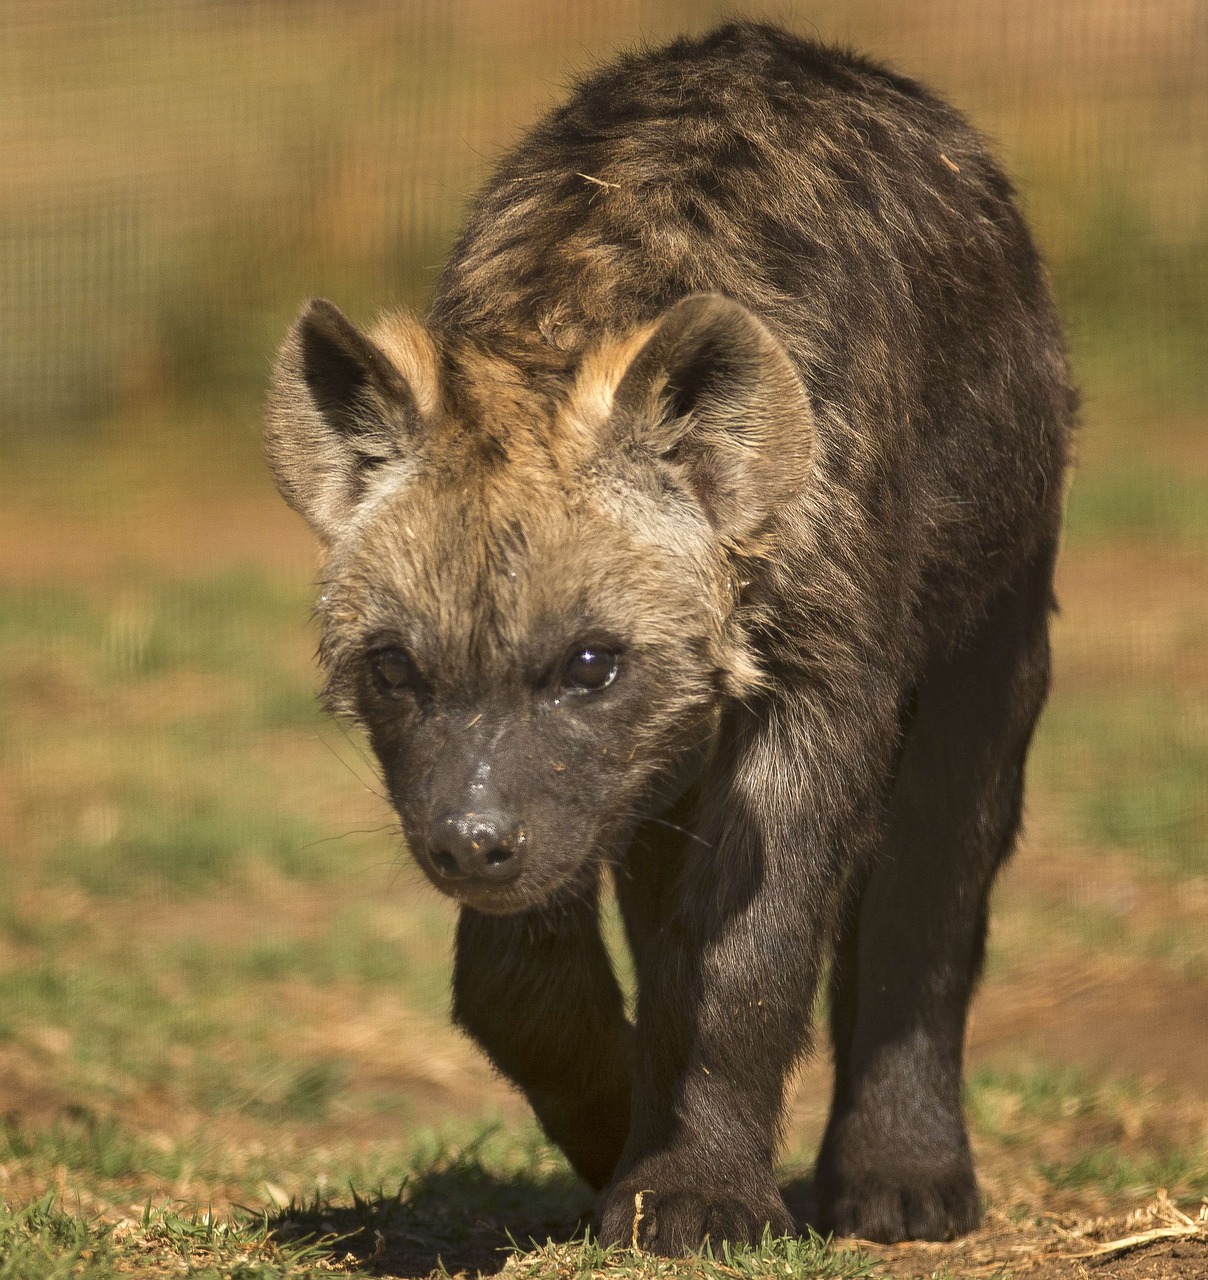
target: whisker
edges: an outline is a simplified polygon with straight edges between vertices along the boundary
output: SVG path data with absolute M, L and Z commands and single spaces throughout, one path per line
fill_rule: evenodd
M 338 717 L 332 721 L 374 777 L 379 777 L 377 763 L 364 748 L 361 741 L 351 733 L 347 727 Z
M 395 828 L 396 823 L 392 822 L 373 828 L 351 830 L 338 834 L 320 838 L 298 848 L 295 852 L 300 853 L 308 851 L 322 845 L 345 839 L 351 836 L 376 834 Z
M 320 734 L 314 734 L 316 738 L 358 782 L 368 792 L 384 802 L 389 803 L 388 797 L 374 787 L 368 784 L 340 753 Z
M 681 825 L 662 818 L 650 817 L 643 821 L 649 822 L 666 827 L 681 834 L 708 849 L 713 849 L 712 843 Z

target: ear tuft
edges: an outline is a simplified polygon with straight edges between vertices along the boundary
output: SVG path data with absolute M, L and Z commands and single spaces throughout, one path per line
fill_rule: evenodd
M 617 436 L 679 471 L 719 535 L 738 545 L 750 541 L 776 508 L 794 496 L 808 481 L 814 450 L 814 419 L 807 392 L 784 347 L 752 312 L 721 295 L 701 294 L 688 297 L 665 311 L 621 378 L 613 398 L 612 419 Z
M 307 303 L 295 320 L 277 357 L 265 418 L 266 455 L 282 496 L 304 516 L 325 542 L 332 542 L 346 525 L 376 468 L 409 457 L 420 418 L 416 397 L 406 377 L 386 353 L 328 301 L 316 298 Z

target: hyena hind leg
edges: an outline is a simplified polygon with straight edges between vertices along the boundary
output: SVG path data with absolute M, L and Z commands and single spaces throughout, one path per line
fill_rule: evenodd
M 887 835 L 879 857 L 862 885 L 853 886 L 838 937 L 831 989 L 835 1068 L 834 1103 L 815 1172 L 816 1215 L 821 1229 L 886 1242 L 909 1238 L 946 1239 L 973 1229 L 980 1219 L 980 1201 L 960 1100 L 965 1022 L 984 952 L 988 897 L 996 871 L 1012 851 L 1020 822 L 1025 754 L 1046 693 L 1049 667 L 1047 632 L 1052 565 L 1046 552 L 1013 591 L 1005 591 L 973 637 L 955 656 L 934 664 L 921 685 L 891 802 Z
M 524 1091 L 548 1137 L 562 1149 L 575 1171 L 597 1191 L 608 1183 L 627 1138 L 630 1113 L 629 1044 L 632 1032 L 624 1016 L 623 1001 L 599 929 L 596 878 L 593 872 L 587 882 L 578 882 L 535 909 L 513 916 L 488 916 L 463 907 L 457 928 L 453 991 L 453 1018 L 477 1041 L 498 1069 Z

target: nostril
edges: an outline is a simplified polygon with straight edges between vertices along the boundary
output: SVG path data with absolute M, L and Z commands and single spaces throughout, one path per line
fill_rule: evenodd
M 514 853 L 513 849 L 500 845 L 487 850 L 485 854 L 485 862 L 487 866 L 492 867 L 500 866 L 510 860 Z
M 457 861 L 451 853 L 440 851 L 434 851 L 431 856 L 432 861 L 438 872 L 444 877 L 453 878 L 460 875 L 461 871 Z

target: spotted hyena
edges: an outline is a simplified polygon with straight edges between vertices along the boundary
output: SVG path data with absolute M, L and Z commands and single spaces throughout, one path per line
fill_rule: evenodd
M 601 1197 L 602 1238 L 629 1242 L 640 1192 L 639 1240 L 663 1254 L 794 1229 L 772 1172 L 787 1075 L 804 1050 L 819 977 L 828 971 L 836 1086 L 815 1180 L 817 1226 L 883 1240 L 964 1233 L 978 1222 L 979 1199 L 960 1103 L 963 1028 L 983 953 L 988 890 L 1019 829 L 1025 753 L 1048 686 L 1051 583 L 1074 398 L 1045 274 L 1004 175 L 963 118 L 918 84 L 871 62 L 765 26 L 742 23 L 622 58 L 586 79 L 503 159 L 476 201 L 424 321 L 391 313 L 363 332 L 325 300 L 304 307 L 280 353 L 267 416 L 267 454 L 282 492 L 324 543 L 321 653 L 330 705 L 366 727 L 413 855 L 431 882 L 459 901 L 453 1016 L 527 1096 L 545 1130 Z M 598 930 L 598 898 L 607 872 L 614 882 L 640 985 L 631 1023 Z

